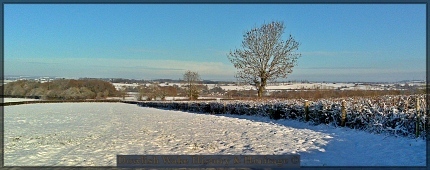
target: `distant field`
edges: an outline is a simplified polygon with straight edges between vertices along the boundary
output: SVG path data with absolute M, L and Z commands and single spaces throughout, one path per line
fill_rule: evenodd
M 276 85 L 269 84 L 266 88 L 268 90 L 283 90 L 306 89 L 336 89 L 340 88 L 343 90 L 386 90 L 384 89 L 391 90 L 397 90 L 394 83 L 388 84 L 376 84 L 369 85 L 371 84 L 349 83 L 280 83 Z M 219 85 L 224 90 L 244 90 L 255 89 L 255 87 L 250 85 L 246 85 L 240 86 L 232 84 L 227 85 Z M 113 83 L 114 86 L 118 89 L 124 86 L 132 87 L 136 87 L 139 85 L 137 84 Z M 170 83 L 168 84 L 160 84 L 160 86 L 171 86 L 175 85 L 179 86 L 183 86 L 185 84 L 177 83 Z M 426 83 L 409 83 L 408 86 L 424 86 Z M 210 89 L 214 88 L 216 84 L 203 84 Z M 398 83 L 397 86 L 405 86 L 405 83 Z M 145 84 L 148 86 L 149 84 Z

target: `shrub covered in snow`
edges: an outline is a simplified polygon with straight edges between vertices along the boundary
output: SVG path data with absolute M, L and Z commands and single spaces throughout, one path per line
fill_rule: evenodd
M 342 121 L 342 101 L 345 101 L 346 120 L 345 125 L 350 128 L 362 130 L 374 133 L 385 133 L 402 136 L 425 138 L 425 131 L 424 127 L 425 119 L 425 100 L 423 95 L 412 95 L 410 96 L 383 96 L 371 98 L 347 98 L 323 99 L 316 101 L 309 101 L 308 112 L 308 121 L 315 125 L 326 124 L 336 126 L 340 126 Z M 145 107 L 151 107 L 172 110 L 178 110 L 190 112 L 216 114 L 228 114 L 247 115 L 266 116 L 272 119 L 296 119 L 302 121 L 306 120 L 305 100 L 262 100 L 260 101 L 243 101 L 201 102 L 138 102 L 138 105 Z M 422 106 L 416 106 L 417 103 Z

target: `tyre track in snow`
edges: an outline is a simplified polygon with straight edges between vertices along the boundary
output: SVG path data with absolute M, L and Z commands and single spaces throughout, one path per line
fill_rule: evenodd
M 55 166 L 101 166 L 97 161 L 102 160 L 105 162 L 109 162 L 112 164 L 114 160 L 113 156 L 106 155 L 106 153 L 100 153 L 106 151 L 112 151 L 113 143 L 107 139 L 113 137 L 109 135 L 112 131 L 114 127 L 117 120 L 117 115 L 111 113 L 114 113 L 114 109 L 111 107 L 106 107 L 109 109 L 106 113 L 106 115 L 110 115 L 109 121 L 103 119 L 102 114 L 99 120 L 104 122 L 100 125 L 98 125 L 88 130 L 82 130 L 81 133 L 85 133 L 89 136 L 95 136 L 90 140 L 86 140 L 76 145 L 69 147 L 59 154 L 55 155 L 60 158 L 61 162 L 57 162 Z M 88 152 L 89 148 L 93 151 Z M 99 142 L 103 140 L 105 142 Z

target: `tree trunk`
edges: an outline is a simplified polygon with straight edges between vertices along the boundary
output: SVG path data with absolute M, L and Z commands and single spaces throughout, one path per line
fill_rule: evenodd
M 261 86 L 258 88 L 258 97 L 261 98 L 262 96 L 263 90 Z
M 259 87 L 258 90 L 258 96 L 259 98 L 263 97 L 263 95 L 265 88 L 267 80 L 268 79 L 262 78 L 261 77 L 261 82 Z

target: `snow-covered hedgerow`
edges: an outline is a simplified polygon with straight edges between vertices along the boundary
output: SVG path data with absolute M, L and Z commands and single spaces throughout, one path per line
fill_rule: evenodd
M 328 124 L 334 126 L 340 126 L 342 121 L 342 101 L 345 101 L 345 107 L 346 115 L 345 126 L 350 128 L 362 130 L 374 133 L 384 133 L 401 136 L 425 138 L 425 130 L 424 126 L 425 120 L 425 99 L 423 95 L 412 95 L 410 96 L 384 96 L 369 98 L 347 98 L 325 99 L 314 101 L 308 101 L 309 105 L 307 109 L 305 107 L 305 100 L 272 100 L 250 101 L 194 102 L 138 102 L 138 105 L 145 107 L 151 107 L 172 110 L 176 110 L 199 113 L 220 114 L 254 115 L 259 116 L 266 116 L 275 119 L 296 119 L 302 121 L 308 121 L 315 125 L 322 124 Z M 415 106 L 418 102 L 419 107 Z

